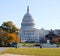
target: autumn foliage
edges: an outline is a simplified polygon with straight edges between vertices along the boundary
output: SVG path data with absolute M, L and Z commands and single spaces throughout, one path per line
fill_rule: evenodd
M 20 37 L 15 34 L 17 33 L 8 33 L 8 36 L 12 39 L 8 41 L 11 42 L 15 42 L 19 43 L 20 41 Z

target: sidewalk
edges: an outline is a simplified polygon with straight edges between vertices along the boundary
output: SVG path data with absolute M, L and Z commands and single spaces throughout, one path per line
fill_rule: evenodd
M 3 54 L 5 55 L 0 55 L 1 56 L 29 56 L 27 55 L 23 55 L 11 54 Z
M 4 47 L 0 47 L 0 52 L 5 50 L 6 49 L 8 48 Z

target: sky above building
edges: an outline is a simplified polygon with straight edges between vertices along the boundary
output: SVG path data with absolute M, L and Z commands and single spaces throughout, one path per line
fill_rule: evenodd
M 28 4 L 30 9 L 30 14 L 31 14 L 33 18 L 35 23 L 35 27 L 39 29 L 43 28 L 46 29 L 60 29 L 60 0 L 0 0 L 0 26 L 3 22 L 8 21 L 12 21 L 16 26 L 20 28 L 21 27 L 21 23 L 24 15 L 26 12 Z

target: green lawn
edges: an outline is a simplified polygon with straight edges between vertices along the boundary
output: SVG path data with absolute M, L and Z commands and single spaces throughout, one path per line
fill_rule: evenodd
M 36 44 L 40 44 L 38 43 L 18 43 L 18 46 L 32 46 Z
M 38 48 L 10 48 L 2 52 L 0 52 L 0 54 L 19 54 L 24 55 L 37 56 L 60 56 L 60 48 L 40 48 L 42 49 Z

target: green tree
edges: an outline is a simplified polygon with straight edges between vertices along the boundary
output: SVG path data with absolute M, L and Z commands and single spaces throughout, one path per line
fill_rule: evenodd
M 8 32 L 13 33 L 17 31 L 19 31 L 19 29 L 14 25 L 12 21 L 7 21 L 9 22 L 3 22 L 2 26 L 0 27 L 4 28 L 2 29 Z

